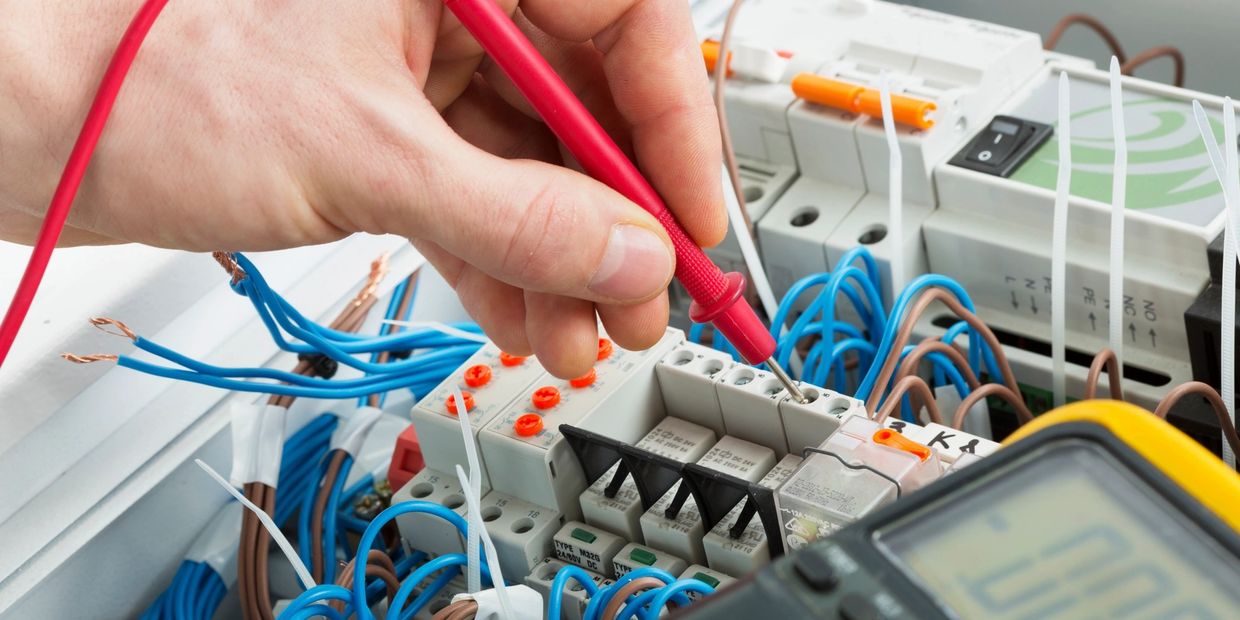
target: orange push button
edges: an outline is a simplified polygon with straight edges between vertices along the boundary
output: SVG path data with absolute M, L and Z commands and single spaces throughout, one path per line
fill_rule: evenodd
M 505 352 L 501 352 L 499 355 L 499 359 L 502 365 L 508 367 L 512 367 L 520 365 L 527 359 L 525 356 L 515 356 Z
M 514 430 L 518 436 L 529 437 L 538 434 L 543 428 L 543 422 L 540 415 L 533 413 L 526 413 L 517 418 L 514 424 Z
M 456 402 L 455 394 L 449 395 L 445 402 L 445 406 L 449 413 L 456 415 L 458 414 L 458 406 Z M 475 400 L 473 394 L 467 391 L 462 393 L 466 413 L 470 411 L 475 407 Z
M 927 460 L 931 454 L 931 450 L 928 446 L 918 443 L 891 429 L 880 429 L 874 433 L 872 438 L 875 443 L 904 451 L 919 457 L 921 461 Z
M 559 403 L 561 399 L 561 394 L 559 390 L 552 386 L 546 386 L 536 389 L 531 398 L 533 406 L 541 410 L 552 408 Z
M 471 366 L 464 371 L 464 381 L 468 386 L 476 388 L 486 385 L 492 379 L 492 372 L 490 366 L 481 364 Z
M 597 376 L 595 368 L 591 368 L 589 372 L 579 377 L 570 380 L 569 382 L 572 387 L 577 388 L 584 388 L 590 386 L 595 382 Z
M 601 337 L 598 342 L 598 349 L 597 360 L 600 361 L 607 359 L 613 352 L 613 345 L 611 341 Z

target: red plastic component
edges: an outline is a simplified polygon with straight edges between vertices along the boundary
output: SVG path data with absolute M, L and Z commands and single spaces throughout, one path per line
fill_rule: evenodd
M 598 347 L 597 360 L 602 361 L 608 358 L 613 352 L 613 345 L 611 341 L 601 337 L 598 342 Z
M 499 355 L 500 362 L 505 366 L 510 367 L 521 365 L 527 358 L 524 356 L 515 356 L 502 351 Z
M 531 399 L 534 406 L 540 410 L 544 410 L 553 407 L 559 403 L 561 399 L 561 395 L 559 390 L 552 386 L 545 386 L 537 389 L 533 394 Z
M 486 385 L 492 379 L 492 372 L 491 367 L 481 364 L 471 366 L 464 371 L 464 381 L 468 386 L 476 388 Z
M 455 394 L 448 396 L 445 402 L 445 406 L 448 412 L 454 415 L 458 415 L 458 407 L 456 401 Z M 466 413 L 470 411 L 475 407 L 475 399 L 472 393 L 466 391 L 462 393 Z
M 393 491 L 400 489 L 424 468 L 425 464 L 414 426 L 410 424 L 398 437 L 388 472 L 388 479 Z
M 526 413 L 519 417 L 514 423 L 514 430 L 519 436 L 528 437 L 538 434 L 543 428 L 543 422 L 540 415 L 533 413 Z
M 735 279 L 722 273 L 687 234 L 656 192 L 518 28 L 508 15 L 492 0 L 444 0 L 448 7 L 537 111 L 547 125 L 590 175 L 616 190 L 646 210 L 662 224 L 674 245 L 677 261 L 675 275 L 702 310 L 698 314 L 716 320 L 715 326 L 748 362 L 758 364 L 769 358 L 775 347 L 774 339 L 741 295 L 733 295 Z
M 593 367 L 588 373 L 579 377 L 571 379 L 569 382 L 572 387 L 577 388 L 584 388 L 593 384 L 597 377 L 596 371 Z

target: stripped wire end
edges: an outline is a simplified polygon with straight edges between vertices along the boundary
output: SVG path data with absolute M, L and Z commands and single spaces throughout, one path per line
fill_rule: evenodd
M 211 255 L 230 276 L 234 285 L 240 282 L 246 276 L 245 272 L 238 264 L 230 252 L 216 251 Z
M 361 305 L 367 298 L 375 296 L 377 290 L 379 285 L 386 276 L 388 272 L 388 255 L 386 252 L 382 254 L 371 263 L 371 271 L 365 284 L 353 301 L 353 305 Z
M 77 364 L 87 364 L 104 361 L 107 362 L 118 362 L 118 356 L 113 354 L 104 354 L 78 355 L 70 353 L 62 353 L 61 357 L 67 361 Z
M 128 338 L 132 341 L 137 341 L 138 337 L 134 331 L 121 321 L 105 317 L 92 317 L 89 321 L 94 326 L 101 331 L 110 335 Z M 115 328 L 115 331 L 108 328 L 110 327 Z

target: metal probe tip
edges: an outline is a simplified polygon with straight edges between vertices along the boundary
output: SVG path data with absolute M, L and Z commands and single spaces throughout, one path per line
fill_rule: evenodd
M 766 363 L 778 379 L 784 386 L 794 401 L 800 404 L 806 404 L 808 400 L 798 386 L 775 361 L 773 357 L 767 359 Z

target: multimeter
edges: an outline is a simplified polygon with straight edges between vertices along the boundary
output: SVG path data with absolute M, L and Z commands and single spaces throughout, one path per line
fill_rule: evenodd
M 1240 618 L 1240 475 L 1166 422 L 1135 406 L 1113 401 L 1083 401 L 1047 413 L 1012 436 L 997 453 L 944 478 L 771 565 L 685 611 L 680 617 L 895 619 L 980 618 L 991 620 L 1069 618 Z

